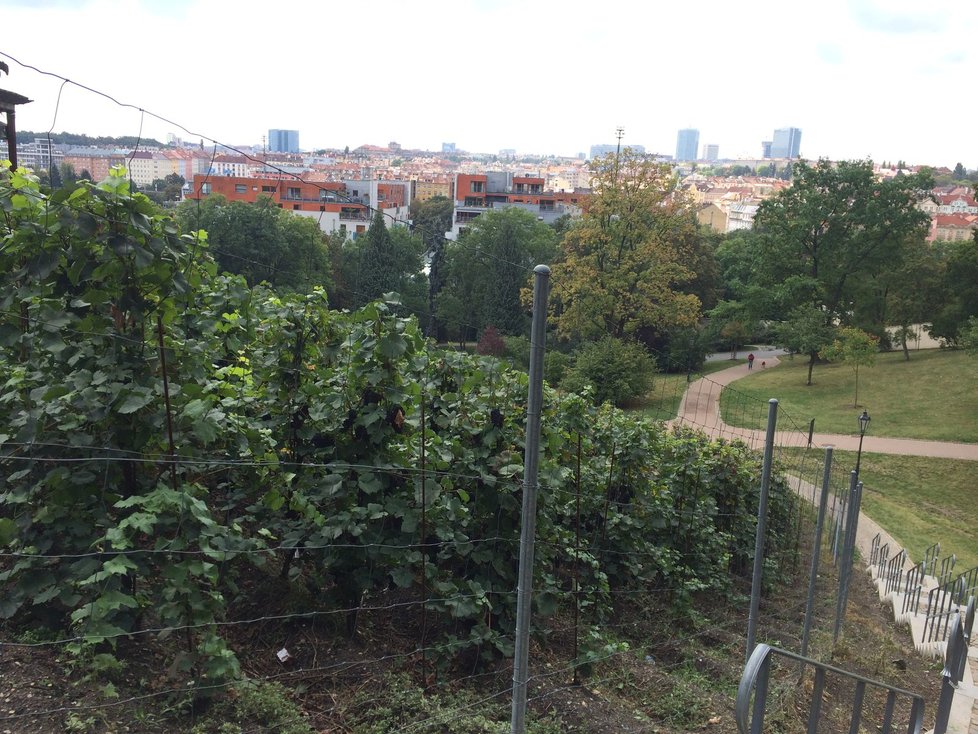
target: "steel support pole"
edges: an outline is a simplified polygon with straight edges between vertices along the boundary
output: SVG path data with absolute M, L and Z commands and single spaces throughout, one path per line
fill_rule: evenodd
M 822 486 L 818 509 L 808 589 L 805 617 L 801 647 L 801 655 L 806 658 L 812 622 L 816 581 L 819 568 L 822 537 L 830 487 L 833 446 L 826 446 L 825 453 Z
M 543 264 L 535 267 L 530 364 L 525 445 L 521 535 L 517 594 L 518 598 L 514 662 L 511 734 L 524 734 L 527 699 L 528 665 L 528 651 L 530 628 L 539 456 L 547 308 L 550 269 Z
M 848 586 L 851 573 L 853 550 L 856 528 L 858 521 L 858 503 L 860 486 L 857 482 L 857 473 L 854 469 L 850 475 L 850 486 L 844 539 L 840 555 L 839 572 L 839 584 L 836 615 L 833 636 L 833 646 L 837 642 L 841 629 L 844 617 L 848 594 Z
M 770 399 L 769 405 L 768 419 L 764 452 L 756 533 L 750 607 L 748 624 L 746 658 L 749 660 L 755 646 L 757 620 L 761 590 L 768 496 L 773 457 L 773 448 L 777 419 L 778 399 Z

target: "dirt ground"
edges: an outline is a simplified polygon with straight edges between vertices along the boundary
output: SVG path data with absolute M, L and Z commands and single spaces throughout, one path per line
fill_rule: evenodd
M 506 659 L 487 666 L 465 657 L 440 669 L 417 654 L 417 619 L 386 613 L 362 620 L 357 641 L 344 640 L 334 625 L 300 622 L 268 624 L 232 641 L 247 676 L 274 680 L 286 687 L 259 707 L 233 709 L 239 694 L 192 706 L 178 679 L 157 664 L 163 648 L 128 646 L 117 653 L 126 662 L 123 670 L 95 671 L 77 663 L 61 646 L 40 644 L 23 633 L 0 629 L 2 639 L 19 643 L 0 647 L 0 734 L 44 734 L 51 732 L 241 733 L 246 732 L 508 732 L 510 665 Z M 575 681 L 570 664 L 574 649 L 573 620 L 568 613 L 548 620 L 549 634 L 536 639 L 531 649 L 530 722 L 540 734 L 567 732 L 735 733 L 734 698 L 745 660 L 748 590 L 742 580 L 724 597 L 697 598 L 687 613 L 676 618 L 661 598 L 632 599 L 599 627 L 602 647 Z M 810 656 L 926 696 L 925 726 L 932 726 L 940 680 L 940 663 L 915 653 L 908 630 L 895 627 L 890 611 L 882 609 L 868 575 L 856 570 L 841 641 L 832 651 L 831 637 L 837 579 L 830 560 L 825 562 L 817 593 L 816 624 L 810 643 Z M 802 549 L 797 570 L 761 601 L 757 641 L 795 651 L 800 648 L 809 564 Z M 799 681 L 796 665 L 778 665 L 772 675 L 768 730 L 788 733 L 804 731 L 812 685 L 810 673 Z M 853 687 L 828 677 L 819 732 L 847 731 Z M 873 731 L 882 721 L 883 699 L 867 694 L 863 719 L 865 731 Z M 294 656 L 284 665 L 274 655 L 283 646 Z M 282 715 L 297 706 L 289 725 Z M 427 673 L 427 693 L 423 695 L 422 669 Z

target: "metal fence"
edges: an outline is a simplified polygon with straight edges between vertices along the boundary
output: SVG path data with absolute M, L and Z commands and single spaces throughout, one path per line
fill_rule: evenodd
M 756 647 L 744 670 L 738 690 L 735 708 L 736 723 L 741 734 L 762 734 L 768 704 L 769 682 L 772 658 L 776 656 L 801 663 L 803 671 L 810 668 L 814 671 L 814 682 L 808 706 L 807 731 L 814 734 L 822 717 L 823 696 L 827 675 L 837 676 L 854 683 L 855 689 L 848 729 L 851 733 L 861 731 L 863 727 L 870 728 L 871 723 L 863 721 L 863 708 L 867 687 L 884 692 L 886 701 L 882 720 L 876 725 L 882 734 L 891 734 L 896 731 L 905 731 L 909 734 L 920 734 L 923 725 L 924 701 L 921 695 L 885 684 L 785 650 L 762 644 Z M 897 705 L 899 699 L 908 700 L 910 707 L 906 722 L 902 725 L 895 722 Z

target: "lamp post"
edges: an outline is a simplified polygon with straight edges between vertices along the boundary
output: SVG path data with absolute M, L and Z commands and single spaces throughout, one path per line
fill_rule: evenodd
M 857 452 L 857 462 L 855 470 L 856 475 L 856 479 L 858 482 L 861 460 L 861 455 L 863 443 L 863 439 L 868 428 L 871 418 L 865 409 L 858 418 L 860 435 L 860 439 Z

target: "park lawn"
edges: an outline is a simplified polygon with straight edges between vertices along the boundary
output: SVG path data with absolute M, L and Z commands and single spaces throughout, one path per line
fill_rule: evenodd
M 771 398 L 779 399 L 779 411 L 791 416 L 797 424 L 805 426 L 814 417 L 816 433 L 858 434 L 857 416 L 865 408 L 872 418 L 869 431 L 872 435 L 976 443 L 978 439 L 978 360 L 962 351 L 934 349 L 911 352 L 909 363 L 900 351 L 879 354 L 875 366 L 859 369 L 859 406 L 854 409 L 855 379 L 853 370 L 847 365 L 816 364 L 813 374 L 813 386 L 807 386 L 807 358 L 783 358 L 777 368 L 754 371 L 749 379 L 737 381 L 721 394 L 721 413 L 725 422 L 732 425 L 764 429 L 766 412 L 739 408 L 745 403 L 762 404 Z
M 907 550 L 914 562 L 921 561 L 925 549 L 940 541 L 942 557 L 954 553 L 957 557 L 955 571 L 959 573 L 978 566 L 978 537 L 975 533 L 974 509 L 978 504 L 978 462 L 959 460 L 880 454 L 870 454 L 863 452 L 859 474 L 864 484 L 862 510 L 882 526 Z M 855 467 L 856 453 L 836 450 L 833 455 L 834 475 L 838 476 Z M 800 456 L 801 449 L 788 449 Z
M 670 420 L 676 417 L 684 394 L 689 384 L 686 373 L 661 373 L 655 375 L 652 390 L 644 397 L 628 408 L 646 417 L 658 420 Z M 746 364 L 746 359 L 738 359 L 707 362 L 689 377 L 693 381 L 709 374 L 726 369 L 733 366 Z

